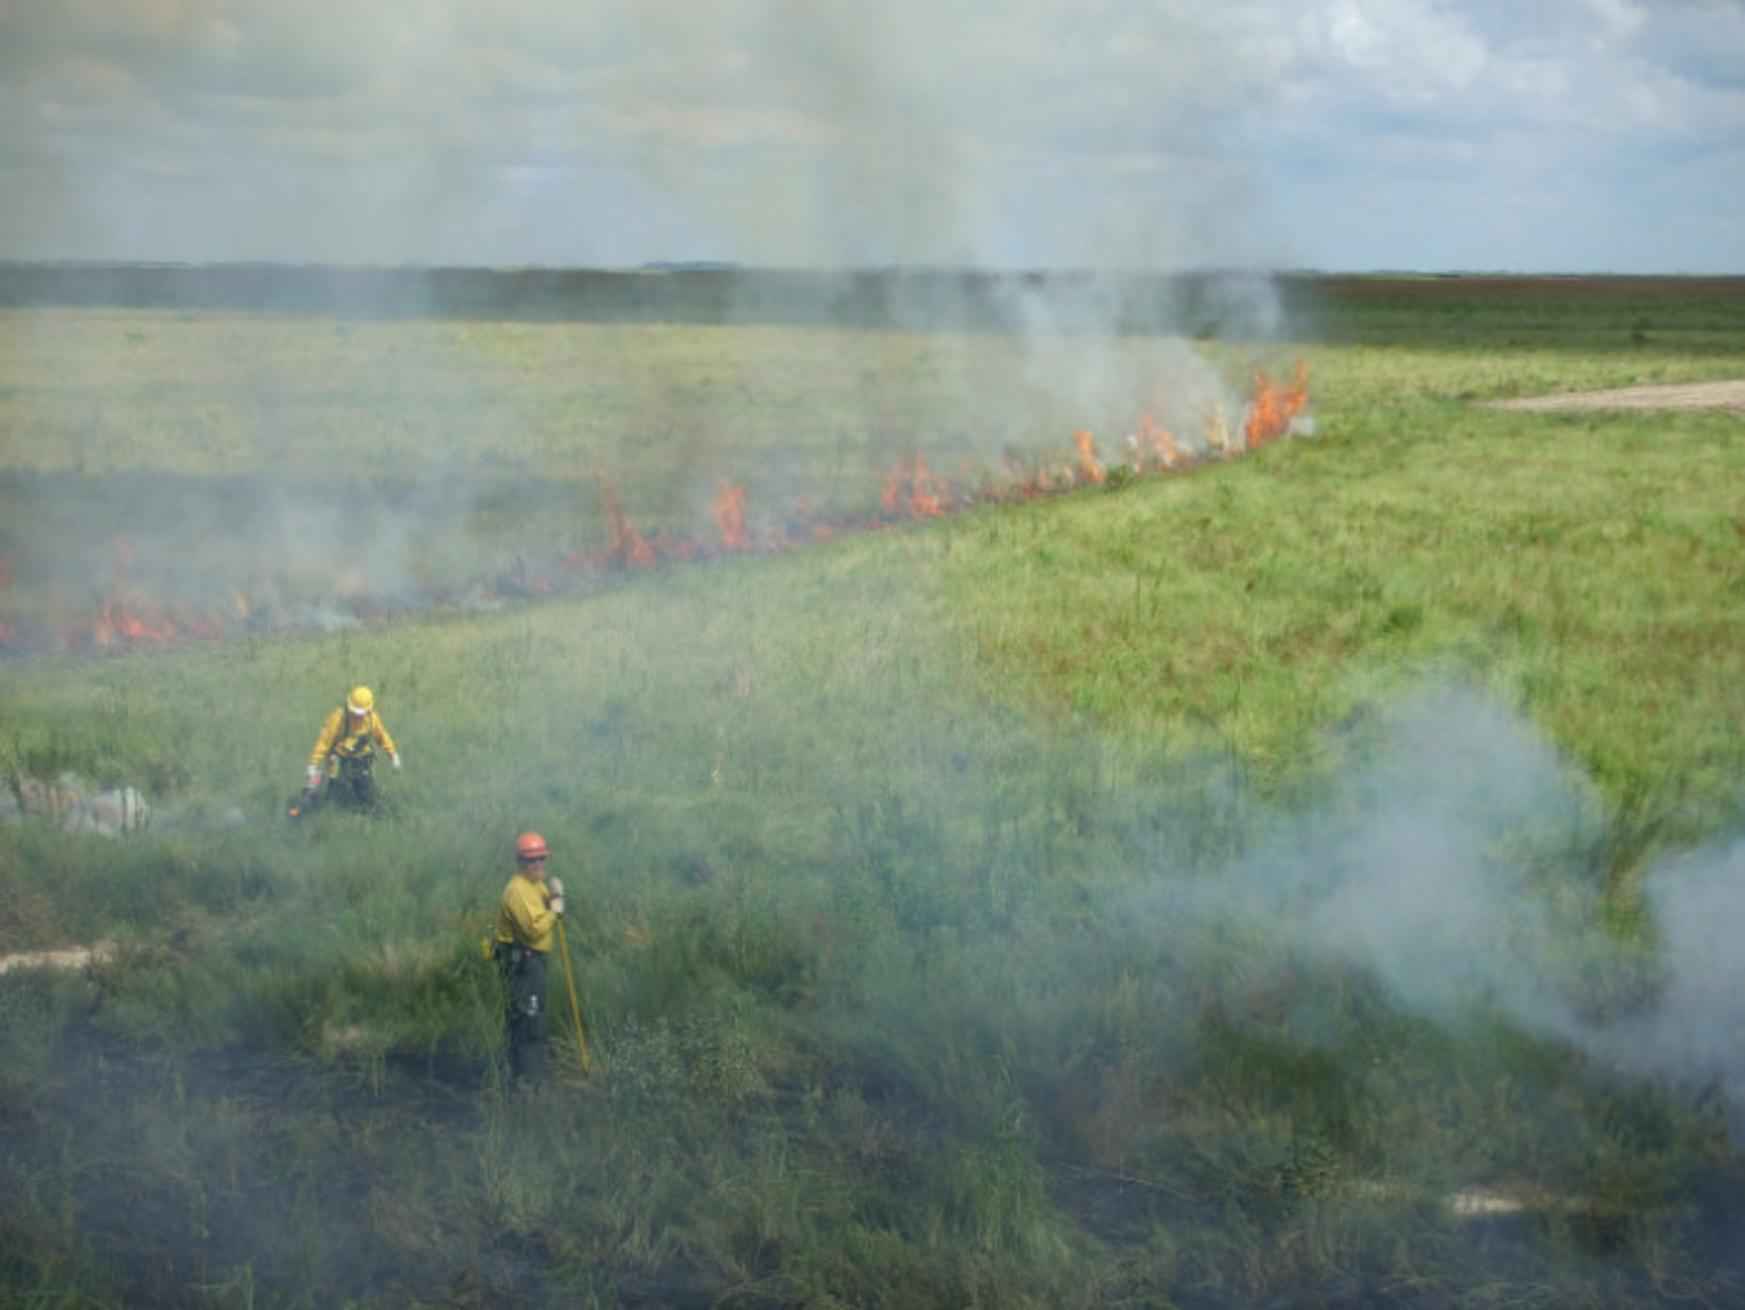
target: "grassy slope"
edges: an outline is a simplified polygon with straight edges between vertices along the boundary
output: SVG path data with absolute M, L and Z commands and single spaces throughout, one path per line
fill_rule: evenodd
M 1727 492 L 1745 437 L 1726 416 L 1549 418 L 1467 409 L 1456 396 L 1738 372 L 1711 340 L 1588 354 L 1614 320 L 1580 317 L 1581 328 L 1520 358 L 1451 343 L 1316 349 L 1321 436 L 1228 468 L 852 542 L 780 560 L 710 566 L 507 617 L 10 672 L 2 710 L 14 752 L 36 762 L 151 772 L 185 826 L 128 846 L 0 828 L 5 940 L 27 944 L 118 933 L 131 949 L 91 981 L 9 980 L 0 1121 L 17 1192 L 0 1210 L 5 1287 L 71 1299 L 274 1304 L 564 1298 L 1047 1304 L 1357 1294 L 1480 1302 L 1497 1295 L 1629 1302 L 1653 1268 L 1713 1279 L 1667 1194 L 1712 1151 L 1712 1123 L 1657 1090 L 1608 1082 L 1570 1053 L 1495 1024 L 1440 1026 L 1399 1009 L 1371 978 L 1302 961 L 1261 921 L 1201 940 L 1133 932 L 1133 898 L 1159 875 L 1217 868 L 1252 839 L 1256 813 L 1312 784 L 1324 729 L 1436 667 L 1488 681 L 1590 768 L 1608 797 L 1695 832 L 1725 820 L 1738 759 L 1737 505 Z M 468 1094 L 494 1038 L 495 997 L 472 952 L 501 878 L 502 835 L 527 824 L 547 832 L 585 912 L 574 925 L 596 1042 L 611 1071 L 600 1090 L 518 1107 Z M 392 823 L 275 824 L 319 711 L 353 676 L 373 679 L 409 758 Z M 1473 1238 L 1424 1209 L 1363 1203 L 1354 1180 L 1383 1176 L 1415 1187 L 1513 1175 L 1604 1197 L 1600 1216 Z M 1327 997 L 1315 1042 L 1303 1041 L 1290 995 Z M 234 801 L 255 818 L 243 831 L 206 830 L 196 820 Z M 1234 807 L 1207 751 L 1259 783 Z
M 1320 416 L 1326 436 L 1182 482 L 1057 504 L 960 532 L 952 584 L 977 603 L 963 617 L 995 680 L 1023 683 L 1048 702 L 1088 711 L 1109 724 L 1172 735 L 1225 737 L 1266 770 L 1288 769 L 1314 749 L 1315 733 L 1349 713 L 1355 703 L 1448 662 L 1483 678 L 1581 760 L 1616 797 L 1676 787 L 1712 804 L 1733 799 L 1744 758 L 1745 658 L 1737 602 L 1745 593 L 1738 480 L 1745 469 L 1738 419 L 1728 414 L 1517 416 L 1399 392 L 1390 379 L 1414 373 L 1449 384 L 1433 355 L 1374 362 L 1363 353 L 1323 353 Z M 1588 371 L 1594 382 L 1640 373 Z

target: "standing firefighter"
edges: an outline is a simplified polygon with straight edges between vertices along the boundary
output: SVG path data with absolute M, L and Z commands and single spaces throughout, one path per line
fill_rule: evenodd
M 344 704 L 327 715 L 308 762 L 302 809 L 310 808 L 321 798 L 323 781 L 327 784 L 327 795 L 356 810 L 374 808 L 376 793 L 372 770 L 377 746 L 386 752 L 394 769 L 401 768 L 400 755 L 379 714 L 375 712 L 373 692 L 361 684 L 351 689 Z
M 508 997 L 506 1023 L 510 1075 L 518 1081 L 531 1082 L 543 1073 L 545 1055 L 546 963 L 564 907 L 562 880 L 546 878 L 547 844 L 539 834 L 527 831 L 516 839 L 517 870 L 503 890 L 495 935 L 494 955 L 506 986 Z

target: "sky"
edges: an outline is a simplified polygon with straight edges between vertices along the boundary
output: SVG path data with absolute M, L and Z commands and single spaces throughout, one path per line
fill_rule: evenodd
M 1745 273 L 1745 0 L 748 0 L 422 0 L 417 5 L 338 0 L 0 0 L 0 258 L 626 266 L 661 260 L 727 260 L 781 266 L 1195 267 Z

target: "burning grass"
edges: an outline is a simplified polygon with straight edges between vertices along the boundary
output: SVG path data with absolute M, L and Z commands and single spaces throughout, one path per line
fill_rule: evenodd
M 617 480 L 602 472 L 594 476 L 604 543 L 544 557 L 517 552 L 510 567 L 472 576 L 400 584 L 385 593 L 373 587 L 363 560 L 334 564 L 328 584 L 287 604 L 274 600 L 301 590 L 292 578 L 254 563 L 248 579 L 225 575 L 224 564 L 189 566 L 215 544 L 207 540 L 196 557 L 190 542 L 154 541 L 159 553 L 185 562 L 156 561 L 150 575 L 197 593 L 220 592 L 218 600 L 169 602 L 153 594 L 152 582 L 136 567 L 137 540 L 121 535 L 109 536 L 102 578 L 77 580 L 92 598 L 76 612 L 40 585 L 16 587 L 12 557 L 0 555 L 0 654 L 89 653 L 330 628 L 336 623 L 369 622 L 445 605 L 481 608 L 505 601 L 591 590 L 616 574 L 745 554 L 771 554 L 994 504 L 1018 502 L 1104 484 L 1108 475 L 1090 431 L 1075 432 L 1076 460 L 1023 460 L 1013 454 L 998 473 L 966 465 L 955 479 L 935 471 L 919 450 L 882 473 L 875 511 L 822 512 L 802 496 L 776 514 L 758 515 L 749 505 L 745 483 L 723 478 L 709 507 L 713 538 L 665 527 L 646 533 L 626 509 Z M 1220 408 L 1205 415 L 1205 440 L 1195 447 L 1179 441 L 1148 412 L 1125 440 L 1123 478 L 1187 472 L 1200 464 L 1236 455 Z M 1308 403 L 1307 365 L 1299 363 L 1288 385 L 1256 373 L 1242 428 L 1247 452 L 1288 435 Z M 78 545 L 87 561 L 97 555 L 88 539 Z

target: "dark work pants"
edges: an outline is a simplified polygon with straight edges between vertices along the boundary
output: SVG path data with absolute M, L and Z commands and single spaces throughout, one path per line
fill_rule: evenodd
M 357 760 L 342 758 L 338 775 L 329 782 L 328 788 L 334 801 L 348 808 L 365 811 L 373 810 L 376 802 L 376 792 L 371 761 L 367 759 Z
M 535 1081 L 543 1076 L 546 1056 L 546 954 L 521 947 L 498 943 L 495 954 L 507 993 L 506 1031 L 510 1074 L 517 1081 Z
M 305 813 L 321 806 L 336 805 L 342 808 L 369 813 L 375 811 L 377 794 L 373 778 L 372 762 L 367 759 L 341 758 L 338 774 L 322 782 L 314 791 L 305 793 L 303 807 Z

